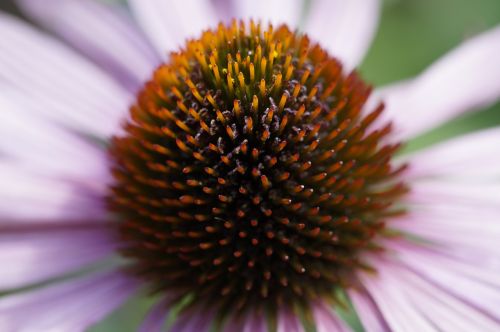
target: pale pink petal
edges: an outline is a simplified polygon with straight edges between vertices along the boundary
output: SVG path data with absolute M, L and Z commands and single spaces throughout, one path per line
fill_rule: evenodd
M 44 115 L 65 124 L 77 132 L 90 134 L 100 137 L 108 137 L 116 133 L 120 125 L 120 121 L 126 116 L 128 107 L 134 97 L 98 68 L 57 41 L 31 28 L 20 20 L 4 14 L 0 14 L 0 82 L 2 86 L 9 86 L 9 99 L 20 105 L 30 105 L 37 104 L 44 109 Z
M 398 137 L 404 139 L 409 138 L 437 126 L 442 123 L 467 111 L 481 109 L 497 101 L 500 97 L 500 67 L 497 60 L 500 49 L 500 26 L 465 42 L 440 59 L 415 79 L 381 89 L 374 94 L 375 99 L 384 99 L 387 108 L 384 113 L 385 119 L 394 121 Z
M 28 109 L 17 107 L 3 97 L 6 90 L 0 90 L 0 155 L 0 210 L 1 224 L 10 223 L 14 221 L 28 223 L 47 221 L 59 222 L 103 220 L 108 219 L 104 200 L 110 180 L 106 152 L 68 132 L 49 124 Z
M 278 312 L 277 332 L 305 332 L 304 328 L 302 324 L 297 315 L 287 309 L 281 309 L 279 313 Z
M 387 245 L 397 251 L 397 259 L 409 269 L 413 271 L 424 279 L 452 295 L 466 304 L 478 310 L 482 313 L 493 318 L 500 324 L 500 315 L 496 309 L 500 303 L 500 265 L 496 266 L 484 260 L 483 257 L 468 257 L 456 255 L 453 249 L 449 250 L 436 246 L 423 247 L 407 243 L 400 243 L 394 242 Z
M 159 63 L 159 59 L 148 43 L 140 30 L 126 12 L 123 6 L 106 4 L 93 0 L 18 0 L 22 8 L 28 15 L 73 46 L 115 77 L 119 82 L 134 91 L 150 76 L 155 66 Z
M 2 103 L 7 103 L 9 108 L 17 110 L 21 110 L 33 117 L 37 117 L 66 129 L 84 138 L 89 138 L 96 143 L 102 143 L 114 134 L 119 134 L 121 130 L 120 120 L 116 119 L 114 125 L 115 129 L 111 128 L 110 123 L 102 121 L 101 117 L 106 118 L 105 116 L 94 114 L 93 106 L 78 105 L 75 109 L 80 111 L 74 111 L 72 104 L 73 102 L 50 92 L 44 94 L 37 91 L 29 93 L 10 82 L 3 81 L 0 77 L 0 92 Z M 124 118 L 128 115 L 125 107 L 122 116 Z M 29 94 L 29 98 L 25 97 Z
M 21 223 L 30 224 L 49 221 L 66 223 L 76 221 L 95 221 L 108 219 L 104 197 L 96 194 L 95 188 L 90 188 L 87 182 L 74 182 L 42 176 L 21 168 L 16 164 L 10 164 L 0 163 L 0 225 L 15 223 Z
M 317 332 L 347 332 L 352 331 L 335 312 L 329 306 L 329 305 L 323 302 L 318 302 L 313 305 L 313 309 L 312 307 L 315 323 L 315 327 Z
M 402 216 L 391 220 L 389 226 L 394 229 L 408 233 L 452 251 L 469 256 L 476 255 L 477 259 L 489 260 L 494 259 L 500 265 L 500 248 L 497 243 L 500 236 L 500 225 L 498 217 L 500 213 L 500 205 L 490 201 L 479 202 L 480 195 L 475 197 L 470 193 L 460 197 L 458 192 L 452 196 L 441 194 L 437 195 L 430 190 L 428 195 L 424 193 L 425 198 L 411 197 L 417 195 L 412 193 L 410 197 L 411 203 L 408 207 L 408 212 Z M 452 186 L 447 189 L 456 189 Z
M 238 0 L 232 2 L 235 7 L 235 18 L 247 21 L 251 19 L 262 22 L 264 24 L 271 23 L 276 26 L 285 23 L 293 30 L 297 30 L 303 4 L 302 1 L 276 0 Z
M 178 317 L 173 325 L 169 330 L 169 332 L 206 332 L 210 331 L 211 326 L 213 322 L 214 314 L 213 312 L 201 309 L 199 310 L 192 309 L 183 313 Z
M 456 206 L 467 204 L 475 208 L 479 209 L 483 207 L 490 207 L 495 206 L 500 207 L 500 181 L 494 182 L 464 181 L 443 181 L 430 179 L 426 181 L 414 181 L 411 185 L 410 193 L 405 198 L 405 202 L 409 203 L 413 206 L 419 206 L 433 204 L 437 201 Z
M 165 57 L 172 51 L 176 51 L 179 47 L 183 45 L 186 39 L 199 36 L 201 32 L 209 28 L 214 28 L 218 22 L 217 15 L 211 1 L 207 0 L 194 0 L 172 1 L 150 0 L 130 0 L 129 2 L 132 10 L 136 18 L 160 54 Z
M 318 42 L 329 51 L 331 55 L 341 60 L 348 71 L 360 64 L 371 43 L 376 31 L 380 14 L 380 0 L 315 0 L 311 2 L 311 10 L 306 22 L 305 30 L 314 40 Z
M 390 331 L 385 320 L 378 307 L 365 291 L 355 290 L 350 290 L 348 293 L 356 312 L 362 323 L 363 327 L 366 332 L 375 332 Z
M 458 250 L 471 250 L 474 252 L 482 252 L 484 256 L 489 253 L 500 254 L 500 249 L 497 245 L 500 234 L 500 226 L 498 219 L 500 212 L 500 206 L 484 206 L 479 207 L 474 204 L 456 204 L 445 201 L 440 201 L 437 205 L 436 202 L 408 207 L 408 213 L 390 221 L 390 227 L 395 229 L 404 231 L 445 247 L 454 247 Z
M 96 262 L 113 253 L 117 246 L 114 229 L 108 226 L 73 225 L 69 226 L 46 225 L 12 226 L 0 226 L 0 266 L 0 290 L 5 290 L 21 287 L 76 271 Z
M 21 107 L 4 95 L 5 89 L 0 94 L 0 138 L 0 163 L 5 163 L 8 159 L 9 163 L 18 165 L 19 168 L 29 169 L 37 173 L 56 178 L 91 183 L 100 187 L 108 183 L 109 175 L 106 151 L 76 135 L 49 123 L 36 115 L 36 111 Z
M 395 330 L 410 331 L 414 330 L 431 331 L 470 331 L 474 330 L 485 331 L 495 331 L 500 327 L 500 323 L 466 299 L 461 298 L 453 293 L 466 285 L 456 283 L 451 278 L 447 280 L 448 287 L 444 288 L 433 280 L 421 274 L 420 267 L 414 266 L 415 262 L 413 258 L 407 257 L 401 260 L 407 267 L 400 263 L 394 258 L 376 262 L 378 274 L 374 276 L 362 275 L 361 280 L 375 300 L 382 311 L 390 326 Z M 479 301 L 483 300 L 481 293 L 476 293 L 477 289 L 468 285 L 461 293 L 470 292 L 469 298 L 475 298 Z M 447 266 L 430 260 L 427 264 L 435 264 L 437 271 L 447 271 Z M 495 294 L 499 290 L 492 290 Z
M 498 148 L 500 140 L 500 128 L 494 128 L 465 135 L 440 143 L 429 148 L 404 157 L 409 163 L 409 169 L 406 176 L 413 179 L 424 177 L 436 177 L 458 179 L 462 180 L 467 179 L 490 179 L 500 177 L 500 155 L 498 152 Z
M 102 272 L 62 282 L 39 289 L 2 297 L 0 301 L 0 331 L 63 331 L 82 332 L 109 314 L 121 305 L 137 290 L 138 282 L 125 275 L 120 271 Z
M 366 288 L 380 310 L 391 331 L 436 331 L 433 326 L 417 309 L 403 291 L 406 285 L 404 280 L 400 280 L 396 282 L 390 276 L 390 270 L 379 261 L 370 263 L 376 264 L 378 273 L 377 275 L 368 275 L 360 274 L 360 279 L 362 283 Z
M 450 332 L 461 331 L 471 331 L 475 330 L 486 331 L 494 331 L 500 329 L 500 324 L 495 323 L 493 320 L 483 317 L 472 308 L 451 295 L 415 276 L 409 276 L 406 278 L 404 274 L 407 283 L 415 283 L 406 289 L 407 296 L 417 309 L 435 326 L 437 331 L 446 331 Z M 468 290 L 473 291 L 473 289 Z
M 237 317 L 230 319 L 228 323 L 224 327 L 224 332 L 232 332 L 236 331 L 241 332 L 267 332 L 268 330 L 266 319 L 262 313 L 250 313 L 243 317 Z
M 211 0 L 212 3 L 215 9 L 218 19 L 226 24 L 229 24 L 236 15 L 236 4 L 234 0 Z
M 168 296 L 167 298 L 159 301 L 149 311 L 147 315 L 141 324 L 138 331 L 141 332 L 158 332 L 163 331 L 166 319 L 170 312 L 170 299 Z

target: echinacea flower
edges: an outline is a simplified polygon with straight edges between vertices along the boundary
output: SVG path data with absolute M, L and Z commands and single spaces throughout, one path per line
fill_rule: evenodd
M 416 78 L 374 91 L 353 71 L 367 49 L 376 27 L 379 3 L 375 0 L 313 1 L 305 15 L 300 1 L 177 1 L 129 0 L 129 12 L 118 6 L 86 0 L 20 0 L 21 9 L 57 38 L 3 13 L 0 17 L 0 239 L 2 264 L 0 272 L 0 331 L 83 331 L 113 311 L 142 288 L 160 298 L 141 325 L 141 331 L 161 331 L 170 313 L 177 313 L 168 331 L 207 331 L 213 327 L 225 331 L 302 331 L 310 325 L 320 332 L 352 330 L 336 310 L 351 305 L 366 331 L 496 331 L 500 329 L 500 239 L 499 128 L 490 129 L 456 138 L 417 152 L 397 155 L 400 146 L 410 138 L 464 112 L 490 105 L 500 98 L 500 27 L 463 43 Z

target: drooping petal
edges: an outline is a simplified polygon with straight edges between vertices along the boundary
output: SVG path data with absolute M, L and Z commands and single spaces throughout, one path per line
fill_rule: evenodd
M 130 0 L 129 2 L 134 15 L 145 32 L 162 57 L 166 57 L 172 51 L 174 51 L 184 44 L 186 38 L 195 37 L 208 28 L 212 28 L 219 22 L 212 3 L 208 0 L 160 1 L 162 0 Z
M 496 60 L 500 50 L 500 27 L 495 28 L 467 41 L 440 59 L 416 78 L 408 81 L 381 89 L 374 94 L 374 99 L 384 99 L 386 106 L 383 119 L 394 121 L 399 138 L 406 139 L 435 127 L 450 119 L 467 111 L 481 109 L 497 101 L 500 97 L 500 68 Z
M 303 2 L 298 0 L 297 1 L 281 0 L 239 0 L 233 1 L 234 11 L 235 11 L 234 18 L 246 20 L 252 19 L 266 24 L 271 23 L 276 26 L 284 23 L 288 25 L 292 30 L 298 27 Z
M 389 275 L 390 271 L 385 272 L 385 266 L 382 266 L 380 262 L 377 262 L 377 267 L 378 273 L 374 276 L 361 274 L 361 281 L 377 305 L 389 326 L 391 331 L 436 331 L 433 326 L 415 307 L 408 297 L 403 291 L 405 286 L 405 280 L 394 283 L 393 278 Z
M 18 225 L 0 226 L 0 263 L 2 267 L 0 271 L 0 290 L 18 288 L 76 271 L 85 267 L 111 254 L 117 245 L 113 230 L 109 226 L 97 225 L 89 226 L 81 225 L 61 226 L 45 224 L 46 225 L 34 225 L 22 226 Z
M 120 121 L 126 116 L 127 108 L 134 97 L 98 68 L 74 52 L 57 41 L 39 32 L 17 19 L 5 14 L 0 14 L 0 82 L 2 86 L 9 85 L 11 95 L 10 100 L 21 105 L 28 105 L 38 104 L 43 115 L 80 133 L 84 133 L 105 139 L 116 133 L 120 126 Z
M 416 259 L 410 257 L 400 258 L 401 262 L 396 258 L 388 258 L 376 262 L 378 273 L 374 275 L 362 275 L 361 280 L 380 309 L 391 328 L 397 331 L 415 330 L 436 331 L 469 331 L 473 330 L 494 331 L 500 327 L 500 321 L 476 306 L 470 299 L 475 297 L 477 301 L 486 301 L 478 291 L 469 285 L 461 291 L 459 290 L 465 285 L 456 283 L 451 278 L 447 280 L 448 288 L 444 287 L 428 276 L 421 273 L 420 267 L 414 266 Z M 429 260 L 428 264 L 434 265 L 438 271 L 446 272 L 449 266 Z M 468 297 L 464 298 L 456 294 L 457 291 L 463 294 L 470 293 Z M 492 291 L 498 296 L 498 289 Z
M 379 309 L 374 302 L 367 293 L 361 290 L 350 290 L 348 293 L 356 312 L 360 319 L 366 332 L 375 332 L 388 331 L 390 330 L 384 318 Z
M 497 194 L 499 189 L 498 183 L 482 183 L 478 182 L 471 186 L 470 193 L 466 189 L 467 183 L 455 185 L 447 185 L 446 181 L 434 180 L 415 184 L 415 191 L 409 194 L 407 213 L 391 220 L 389 227 L 413 235 L 431 243 L 437 244 L 443 249 L 465 257 L 475 257 L 477 263 L 495 261 L 500 265 L 500 250 L 498 246 L 498 240 L 500 236 L 500 226 L 498 219 L 500 208 L 497 195 L 491 198 L 480 199 L 487 193 Z M 433 182 L 435 187 L 443 184 L 439 191 L 432 187 Z M 484 192 L 480 189 L 484 185 Z M 474 192 L 480 193 L 474 196 Z
M 20 169 L 26 169 L 48 177 L 78 182 L 86 182 L 87 187 L 93 186 L 102 190 L 102 186 L 106 184 L 110 177 L 108 169 L 106 152 L 102 149 L 78 136 L 51 123 L 37 115 L 42 111 L 42 105 L 33 105 L 32 109 L 16 104 L 14 96 L 21 98 L 21 95 L 14 95 L 6 89 L 0 91 L 0 136 L 0 163 L 10 163 Z
M 461 181 L 443 181 L 431 179 L 427 181 L 414 181 L 411 185 L 411 192 L 406 196 L 405 201 L 417 207 L 432 204 L 437 201 L 447 205 L 460 206 L 466 204 L 475 209 L 480 209 L 484 207 L 500 206 L 500 181 L 491 182 Z
M 12 103 L 4 94 L 14 95 L 8 89 L 0 90 L 0 156 L 0 209 L 1 225 L 10 224 L 15 221 L 25 223 L 85 221 L 90 222 L 107 220 L 107 215 L 104 198 L 110 178 L 105 152 L 81 138 L 48 122 L 37 114 L 35 109 L 23 108 Z M 44 107 L 39 104 L 40 110 Z M 33 101 L 25 99 L 28 103 Z
M 429 148 L 404 157 L 409 163 L 409 169 L 406 176 L 410 178 L 431 177 L 442 177 L 458 179 L 491 179 L 500 177 L 500 154 L 497 153 L 500 140 L 500 128 L 493 128 L 461 136 L 433 146 Z
M 303 326 L 297 315 L 296 315 L 291 311 L 287 309 L 283 309 L 278 313 L 277 332 L 303 332 L 305 331 Z
M 56 179 L 40 175 L 21 168 L 15 164 L 0 164 L 0 216 L 0 225 L 6 225 L 14 223 L 34 224 L 48 221 L 65 223 L 79 221 L 88 221 L 92 222 L 108 220 L 104 198 L 96 195 L 93 189 L 85 187 L 89 184 Z
M 140 29 L 124 10 L 122 6 L 106 4 L 93 0 L 18 0 L 24 12 L 43 26 L 59 36 L 112 75 L 124 86 L 134 91 L 150 76 L 154 68 L 159 62 L 159 58 L 146 40 Z
M 236 14 L 236 5 L 234 0 L 211 0 L 218 18 L 220 21 L 226 23 L 224 24 L 229 24 L 235 16 Z
M 47 286 L 39 289 L 2 297 L 0 301 L 0 331 L 84 331 L 117 308 L 137 290 L 138 282 L 118 271 L 101 272 Z
M 347 70 L 354 68 L 360 64 L 371 43 L 377 29 L 380 12 L 380 0 L 314 0 L 311 4 L 311 11 L 306 23 L 305 30 L 314 40 L 318 42 L 329 51 L 331 55 L 341 60 Z
M 388 227 L 410 234 L 412 239 L 420 239 L 416 242 L 403 239 L 383 242 L 383 246 L 391 253 L 384 262 L 375 264 L 378 270 L 385 275 L 381 281 L 397 274 L 398 280 L 384 280 L 410 299 L 415 309 L 429 319 L 441 331 L 468 331 L 473 330 L 496 331 L 500 326 L 500 316 L 495 308 L 500 304 L 500 250 L 498 246 L 500 235 L 500 225 L 498 221 L 500 214 L 499 195 L 500 185 L 496 182 L 452 182 L 433 179 L 414 183 L 408 199 L 408 213 L 391 221 Z M 451 321 L 455 323 L 445 324 Z
M 489 261 L 486 257 L 475 257 L 474 253 L 468 257 L 454 252 L 454 248 L 449 249 L 438 246 L 424 247 L 408 243 L 392 243 L 388 245 L 397 250 L 398 261 L 426 281 L 430 282 L 470 306 L 475 308 L 479 313 L 494 319 L 500 326 L 500 315 L 496 309 L 500 301 L 500 255 L 491 252 Z
M 224 332 L 231 332 L 235 331 L 246 332 L 267 332 L 268 330 L 266 320 L 262 313 L 250 313 L 244 317 L 235 317 L 228 322 L 224 327 Z
M 318 302 L 314 304 L 312 309 L 315 321 L 315 327 L 317 332 L 347 332 L 351 331 L 351 330 L 326 303 Z
M 411 234 L 433 243 L 440 244 L 443 248 L 447 248 L 453 251 L 457 254 L 472 255 L 478 255 L 477 259 L 486 260 L 494 259 L 494 255 L 500 255 L 500 249 L 498 249 L 498 240 L 500 236 L 500 226 L 498 222 L 498 217 L 500 214 L 500 206 L 479 207 L 472 205 L 463 204 L 459 205 L 455 204 L 441 203 L 437 201 L 430 204 L 412 207 L 406 216 L 391 220 L 391 228 Z

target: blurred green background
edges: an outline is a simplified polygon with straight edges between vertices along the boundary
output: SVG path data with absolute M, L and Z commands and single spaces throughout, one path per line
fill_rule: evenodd
M 435 60 L 465 39 L 500 23 L 500 0 L 385 0 L 380 25 L 373 45 L 360 69 L 366 80 L 378 86 L 417 75 Z M 490 126 L 500 125 L 500 103 L 488 109 L 461 117 L 410 142 L 408 149 L 416 149 L 462 133 Z M 151 299 L 139 298 L 130 301 L 121 309 L 93 328 L 90 332 L 127 332 L 135 331 L 137 326 L 151 304 Z M 0 9 L 15 11 L 10 1 L 0 0 Z

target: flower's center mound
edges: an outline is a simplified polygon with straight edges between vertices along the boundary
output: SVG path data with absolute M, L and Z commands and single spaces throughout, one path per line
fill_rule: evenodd
M 234 22 L 230 27 L 221 25 L 215 30 L 205 32 L 199 40 L 189 41 L 179 53 L 172 54 L 169 62 L 159 67 L 139 94 L 123 137 L 114 138 L 111 150 L 114 161 L 113 173 L 115 178 L 111 207 L 123 218 L 120 227 L 125 246 L 123 254 L 132 259 L 133 271 L 150 282 L 154 290 L 169 293 L 176 299 L 189 298 L 192 304 L 211 306 L 223 315 L 252 309 L 274 313 L 282 305 L 306 308 L 315 298 L 334 300 L 335 290 L 350 285 L 354 270 L 367 266 L 360 258 L 361 252 L 378 248 L 371 240 L 384 229 L 384 219 L 393 212 L 389 206 L 405 191 L 390 163 L 397 146 L 381 143 L 391 129 L 390 125 L 374 128 L 370 127 L 382 111 L 382 106 L 365 114 L 363 108 L 371 90 L 356 73 L 344 74 L 339 62 L 303 35 L 293 33 L 285 26 L 265 31 L 259 24 Z

